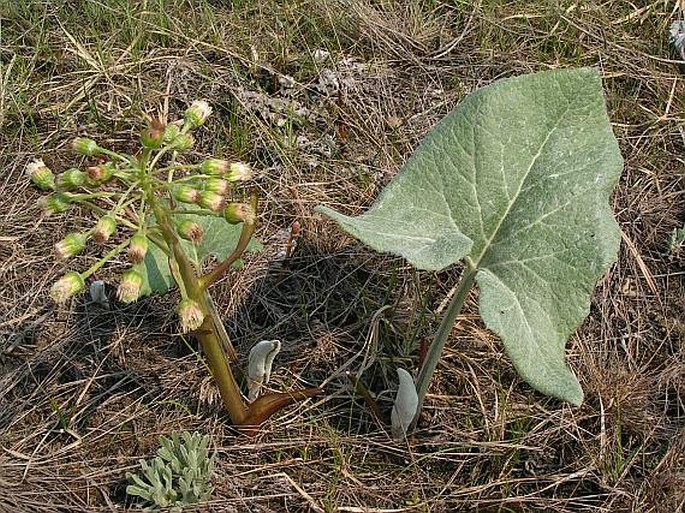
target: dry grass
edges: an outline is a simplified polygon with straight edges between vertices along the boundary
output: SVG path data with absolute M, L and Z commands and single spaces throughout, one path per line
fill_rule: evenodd
M 683 256 L 669 253 L 668 235 L 684 221 L 683 74 L 667 43 L 667 27 L 679 14 L 673 2 L 507 2 L 485 0 L 470 2 L 325 0 L 288 2 L 177 0 L 65 2 L 0 0 L 0 165 L 0 389 L 0 512 L 107 511 L 127 507 L 124 474 L 155 452 L 159 435 L 182 429 L 209 433 L 218 456 L 214 500 L 201 511 L 433 511 L 675 512 L 685 505 L 685 292 Z M 418 433 L 405 445 L 393 443 L 337 370 L 363 348 L 375 352 L 375 361 L 362 378 L 374 393 L 391 388 L 396 364 L 415 365 L 418 343 L 430 336 L 441 299 L 456 281 L 458 268 L 439 273 L 415 273 L 402 261 L 371 253 L 311 211 L 322 202 L 350 212 L 361 212 L 395 173 L 428 130 L 467 93 L 500 77 L 553 67 L 593 65 L 602 69 L 611 117 L 626 163 L 613 206 L 625 238 L 619 259 L 596 289 L 590 317 L 569 343 L 569 361 L 582 381 L 588 400 L 576 409 L 534 393 L 517 378 L 498 341 L 479 324 L 474 293 L 440 367 Z M 93 220 L 75 213 L 65 219 L 43 218 L 22 172 L 26 162 L 38 153 L 56 170 L 72 164 L 67 141 L 84 134 L 126 151 L 140 126 L 135 116 L 165 105 L 176 116 L 195 98 L 207 98 L 217 109 L 196 150 L 197 158 L 211 153 L 247 159 L 263 172 L 257 181 L 263 200 L 259 236 L 268 249 L 216 287 L 217 303 L 241 354 L 262 337 L 284 340 L 274 388 L 327 381 L 327 397 L 290 410 L 268 424 L 255 440 L 233 432 L 204 367 L 177 332 L 170 296 L 102 312 L 81 298 L 64 310 L 50 304 L 46 291 L 62 270 L 50 254 L 51 245 L 72 228 L 90 226 Z M 299 220 L 304 232 L 294 256 L 284 263 L 279 257 L 292 221 Z M 118 270 L 111 267 L 98 277 L 114 281 Z M 99 258 L 95 249 L 81 261 L 84 267 Z M 374 331 L 370 330 L 374 314 L 387 305 Z M 380 394 L 381 406 L 389 407 L 389 394 Z

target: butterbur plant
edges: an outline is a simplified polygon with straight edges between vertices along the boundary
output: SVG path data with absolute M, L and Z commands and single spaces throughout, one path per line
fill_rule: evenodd
M 499 335 L 513 364 L 525 381 L 539 391 L 579 406 L 583 399 L 582 387 L 564 360 L 565 343 L 589 312 L 590 297 L 596 282 L 615 260 L 621 236 L 607 201 L 622 170 L 622 158 L 605 109 L 600 75 L 595 69 L 557 70 L 500 80 L 469 95 L 431 131 L 411 158 L 367 212 L 358 217 L 349 217 L 324 207 L 318 209 L 336 220 L 341 228 L 377 250 L 402 256 L 419 269 L 437 271 L 463 260 L 463 272 L 421 368 L 417 381 L 419 413 L 441 352 L 472 286 L 479 285 L 479 312 L 486 326 Z
M 124 254 L 130 265 L 122 272 L 115 297 L 122 303 L 131 303 L 148 294 L 165 292 L 175 285 L 181 294 L 177 310 L 181 330 L 198 339 L 232 421 L 238 425 L 258 425 L 283 406 L 319 393 L 316 388 L 281 394 L 251 395 L 249 406 L 243 397 L 231 369 L 231 364 L 237 360 L 236 352 L 215 310 L 209 290 L 241 257 L 245 251 L 258 246 L 253 240 L 257 216 L 257 197 L 244 189 L 251 176 L 250 165 L 213 158 L 196 163 L 191 162 L 186 153 L 194 144 L 193 132 L 202 126 L 212 111 L 205 101 L 195 101 L 185 112 L 184 118 L 170 123 L 161 117 L 151 119 L 140 135 L 141 149 L 134 155 L 123 154 L 103 147 L 90 138 L 78 137 L 72 143 L 73 151 L 91 159 L 84 171 L 72 167 L 56 176 L 39 158 L 26 166 L 27 177 L 39 188 L 52 193 L 42 200 L 46 214 L 62 214 L 76 204 L 98 216 L 91 228 L 67 235 L 54 246 L 57 257 L 66 262 L 81 254 L 89 244 L 105 247 L 110 241 L 118 241 L 96 263 L 84 271 L 70 270 L 52 286 L 50 294 L 57 303 L 63 303 L 86 289 L 86 282 L 106 263 Z M 109 305 L 101 284 L 90 290 L 94 301 Z M 211 255 L 219 262 L 210 271 L 204 271 L 203 263 Z

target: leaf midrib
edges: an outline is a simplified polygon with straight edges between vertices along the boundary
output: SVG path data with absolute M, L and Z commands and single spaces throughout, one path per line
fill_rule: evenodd
M 560 124 L 570 109 L 569 104 L 564 111 L 559 117 L 543 141 L 520 182 L 514 195 L 489 238 L 484 245 L 480 255 L 474 261 L 475 268 L 480 268 L 480 264 L 483 260 L 492 245 L 492 241 L 496 238 L 502 225 L 507 218 L 512 208 L 516 203 L 523 188 L 523 186 L 550 139 L 552 135 L 558 128 Z

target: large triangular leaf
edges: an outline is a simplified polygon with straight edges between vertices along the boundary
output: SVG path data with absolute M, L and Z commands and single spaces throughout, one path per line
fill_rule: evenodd
M 481 315 L 487 326 L 500 335 L 508 353 L 521 376 L 536 389 L 575 404 L 582 402 L 582 389 L 564 362 L 564 344 L 588 313 L 590 294 L 595 284 L 616 256 L 620 235 L 607 200 L 622 170 L 622 159 L 607 116 L 598 71 L 587 69 L 551 71 L 502 80 L 471 94 L 432 131 L 367 213 L 353 219 L 326 208 L 319 209 L 337 221 L 341 227 L 373 248 L 401 255 L 421 269 L 440 270 L 468 256 L 477 269 Z
M 236 247 L 242 228 L 242 224 L 234 225 L 227 223 L 222 217 L 190 214 L 175 216 L 177 219 L 188 218 L 201 225 L 204 231 L 204 235 L 199 246 L 195 246 L 188 241 L 182 240 L 181 244 L 188 255 L 195 264 L 199 268 L 206 258 L 213 257 L 220 261 L 224 260 Z M 168 259 L 165 253 L 155 245 L 151 244 L 142 266 L 143 281 L 142 294 L 163 293 L 173 287 L 174 283 L 168 264 Z M 263 246 L 253 237 L 250 241 L 246 251 L 260 252 Z M 240 265 L 240 260 L 235 265 Z

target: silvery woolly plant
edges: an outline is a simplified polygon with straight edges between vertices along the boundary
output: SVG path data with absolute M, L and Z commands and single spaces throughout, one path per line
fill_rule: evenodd
M 127 494 L 142 498 L 148 505 L 145 510 L 153 511 L 163 507 L 172 507 L 171 511 L 181 511 L 183 507 L 210 500 L 214 489 L 211 483 L 214 466 L 214 456 L 210 456 L 208 451 L 209 437 L 194 433 L 183 432 L 182 434 L 172 433 L 171 438 L 161 437 L 157 456 L 151 460 L 139 460 L 143 474 L 126 473 L 130 483 L 126 489 Z
M 212 110 L 206 101 L 196 101 L 186 110 L 183 119 L 169 122 L 161 116 L 150 119 L 140 134 L 141 149 L 134 155 L 123 154 L 103 147 L 90 138 L 78 137 L 72 143 L 73 151 L 87 158 L 88 164 L 84 170 L 74 167 L 55 175 L 40 158 L 26 165 L 26 173 L 34 185 L 50 194 L 41 201 L 47 215 L 63 214 L 76 205 L 95 214 L 98 220 L 87 230 L 68 234 L 55 245 L 56 256 L 63 261 L 69 261 L 83 252 L 88 244 L 105 245 L 111 238 L 120 241 L 88 269 L 82 271 L 70 270 L 52 286 L 50 294 L 57 303 L 63 304 L 86 288 L 86 282 L 105 264 L 125 254 L 129 265 L 120 278 L 116 296 L 121 303 L 132 303 L 145 294 L 165 292 L 175 284 L 181 294 L 177 310 L 182 331 L 193 335 L 200 343 L 231 419 L 236 425 L 258 425 L 283 406 L 318 393 L 320 389 L 311 389 L 285 394 L 266 394 L 247 404 L 231 371 L 231 364 L 237 360 L 236 352 L 216 312 L 208 289 L 236 263 L 252 242 L 257 218 L 257 197 L 245 191 L 245 185 L 251 177 L 251 167 L 245 163 L 209 158 L 197 163 L 191 163 L 188 152 L 194 147 L 194 133 L 204 124 Z M 213 269 L 203 273 L 203 258 L 212 254 L 219 262 Z M 98 284 L 92 296 L 102 299 L 102 285 Z

